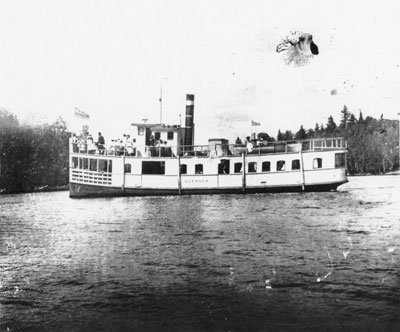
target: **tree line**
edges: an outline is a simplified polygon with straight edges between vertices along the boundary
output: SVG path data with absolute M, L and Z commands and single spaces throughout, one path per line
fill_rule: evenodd
M 68 185 L 69 170 L 68 161 L 68 157 L 69 133 L 65 122 L 62 118 L 58 118 L 54 123 L 33 126 L 20 124 L 16 116 L 4 109 L 0 109 L 0 192 L 10 193 L 21 192 L 31 192 L 36 190 L 53 189 L 59 189 Z
M 17 192 L 30 192 L 42 189 L 57 189 L 67 186 L 69 175 L 68 154 L 70 133 L 63 118 L 58 118 L 53 124 L 31 125 L 20 124 L 16 116 L 4 109 L 0 109 L 0 192 L 12 193 Z M 341 112 L 341 118 L 338 126 L 331 115 L 325 124 L 316 124 L 314 128 L 306 130 L 302 124 L 297 132 L 278 130 L 276 141 L 329 137 L 343 137 L 347 139 L 349 152 L 348 157 L 348 169 L 351 174 L 381 174 L 399 169 L 399 121 L 384 119 L 383 114 L 379 120 L 369 116 L 364 119 L 361 110 L 357 119 L 345 105 Z
M 348 169 L 350 174 L 382 174 L 394 171 L 399 169 L 399 120 L 394 120 L 384 119 L 383 115 L 378 119 L 368 116 L 365 119 L 361 110 L 358 117 L 350 112 L 345 105 L 341 111 L 341 118 L 338 126 L 331 115 L 329 116 L 326 125 L 316 123 L 315 128 L 306 130 L 302 124 L 296 134 L 289 130 L 283 131 L 279 130 L 277 136 L 277 141 L 286 140 L 316 138 L 331 137 L 343 137 L 347 140 L 349 153 L 348 154 Z

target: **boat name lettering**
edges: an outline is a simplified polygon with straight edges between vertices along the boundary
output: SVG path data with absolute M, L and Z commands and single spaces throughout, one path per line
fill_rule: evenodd
M 208 183 L 208 179 L 204 179 L 205 178 L 201 179 L 185 179 L 184 182 L 188 184 L 191 183 Z

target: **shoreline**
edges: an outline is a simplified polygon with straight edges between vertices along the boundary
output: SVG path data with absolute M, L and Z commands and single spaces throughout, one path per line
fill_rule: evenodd
M 69 189 L 69 184 L 66 185 L 53 187 L 50 187 L 47 186 L 36 188 L 30 191 L 11 191 L 9 192 L 5 189 L 0 189 L 0 195 L 22 194 L 36 193 L 41 192 L 47 192 L 64 191 L 68 191 Z
M 24 191 L 20 192 L 16 191 L 14 192 L 9 192 L 8 193 L 6 189 L 0 189 L 0 195 L 17 194 L 25 194 L 43 192 L 69 191 L 67 190 L 69 190 L 69 182 L 68 184 L 54 187 L 44 186 L 36 188 L 31 191 Z M 347 176 L 352 177 L 374 176 L 387 176 L 400 175 L 400 171 L 391 171 L 393 172 L 389 172 L 382 174 L 372 174 L 368 173 L 350 174 Z

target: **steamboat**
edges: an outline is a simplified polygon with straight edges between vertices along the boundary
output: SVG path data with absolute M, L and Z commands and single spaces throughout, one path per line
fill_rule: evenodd
M 140 196 L 149 195 L 167 195 L 247 193 L 325 191 L 330 191 L 347 182 L 347 142 L 342 138 L 321 138 L 302 140 L 266 142 L 256 145 L 249 142 L 245 144 L 231 144 L 225 139 L 210 138 L 207 145 L 194 145 L 194 95 L 187 95 L 185 125 L 170 126 L 161 124 L 131 123 L 131 133 L 125 135 L 125 141 L 113 142 L 106 146 L 91 146 L 87 144 L 80 144 L 71 137 L 69 163 L 70 197 Z

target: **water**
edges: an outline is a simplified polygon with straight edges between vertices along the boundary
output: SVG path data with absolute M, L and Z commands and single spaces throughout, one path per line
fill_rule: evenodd
M 400 176 L 352 177 L 349 183 L 339 188 L 339 192 L 317 193 L 127 198 L 69 200 L 67 192 L 43 193 L 0 196 L 0 331 L 396 331 L 400 330 Z

